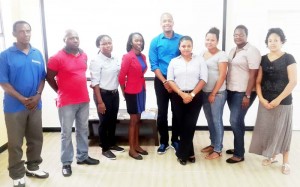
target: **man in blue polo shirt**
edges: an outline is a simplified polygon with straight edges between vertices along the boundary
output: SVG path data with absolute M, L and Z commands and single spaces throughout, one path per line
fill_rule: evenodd
M 180 39 L 182 36 L 174 32 L 173 29 L 174 23 L 172 15 L 169 13 L 163 13 L 160 18 L 160 22 L 163 32 L 154 38 L 151 42 L 149 52 L 149 58 L 151 66 L 151 69 L 155 74 L 154 84 L 157 101 L 158 109 L 157 125 L 160 136 L 160 146 L 157 150 L 158 154 L 164 154 L 169 147 L 168 121 L 168 108 L 172 90 L 169 85 L 166 78 L 168 66 L 172 58 L 177 57 L 180 53 L 178 44 Z M 176 150 L 178 147 L 179 135 L 178 128 L 173 117 L 172 118 L 172 128 L 171 147 Z
M 9 175 L 13 180 L 13 186 L 25 186 L 25 180 L 24 175 L 40 178 L 47 178 L 49 174 L 39 169 L 39 164 L 42 162 L 41 153 L 43 141 L 41 109 L 42 107 L 41 100 L 41 96 L 44 86 L 46 74 L 43 57 L 39 50 L 35 49 L 30 45 L 31 27 L 26 21 L 16 21 L 13 26 L 13 35 L 16 39 L 16 43 L 11 47 L 4 51 L 0 55 L 0 84 L 4 91 L 4 112 L 7 131 L 8 143 L 9 163 L 8 167 Z M 27 149 L 26 151 L 27 161 L 22 160 L 23 152 L 22 148 L 24 136 L 26 140 Z M 25 168 L 24 163 L 28 166 Z

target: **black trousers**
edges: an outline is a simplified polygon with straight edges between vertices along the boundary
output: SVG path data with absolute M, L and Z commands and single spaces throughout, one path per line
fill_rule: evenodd
M 180 135 L 179 147 L 176 153 L 177 157 L 183 160 L 187 160 L 190 156 L 194 156 L 193 138 L 194 136 L 195 129 L 199 115 L 202 105 L 202 92 L 199 92 L 193 99 L 190 103 L 186 104 L 184 104 L 182 98 L 178 95 L 175 93 L 173 93 L 172 100 L 174 117 L 177 122 L 179 125 L 179 137 Z
M 154 81 L 154 85 L 157 101 L 158 111 L 157 122 L 157 126 L 160 136 L 160 144 L 170 145 L 169 144 L 168 123 L 168 113 L 169 101 L 171 101 L 172 93 L 169 93 L 164 87 L 163 83 L 156 77 L 155 77 Z M 172 116 L 172 134 L 171 141 L 173 142 L 177 141 L 177 143 L 179 138 L 178 129 L 178 125 L 177 125 L 173 115 Z M 172 107 L 171 106 L 171 111 L 173 111 Z
M 105 114 L 102 114 L 98 112 L 99 120 L 99 126 L 98 131 L 102 149 L 103 152 L 107 151 L 112 146 L 116 144 L 115 134 L 116 128 L 117 116 L 119 108 L 119 94 L 118 92 L 114 93 L 109 92 L 103 93 L 101 91 L 101 96 L 106 108 Z M 94 96 L 94 100 L 97 107 L 98 104 L 97 101 Z

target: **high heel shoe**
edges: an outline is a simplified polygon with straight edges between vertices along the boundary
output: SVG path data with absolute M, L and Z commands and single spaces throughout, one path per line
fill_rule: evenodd
M 191 157 L 189 157 L 188 160 L 189 162 L 194 163 L 196 162 L 195 156 Z
M 188 162 L 179 158 L 177 159 L 180 164 L 182 165 L 186 165 L 187 163 Z

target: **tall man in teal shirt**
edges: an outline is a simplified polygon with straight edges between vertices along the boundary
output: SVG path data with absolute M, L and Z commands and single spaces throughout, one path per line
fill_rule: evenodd
M 168 121 L 168 108 L 172 90 L 169 85 L 166 79 L 167 72 L 168 66 L 172 58 L 177 57 L 180 53 L 178 45 L 180 39 L 182 35 L 175 33 L 173 30 L 174 23 L 172 15 L 169 13 L 163 13 L 160 18 L 160 22 L 163 32 L 157 36 L 151 41 L 149 53 L 149 57 L 151 66 L 151 70 L 155 73 L 154 85 L 156 94 L 158 109 L 157 125 L 160 136 L 160 146 L 157 150 L 158 154 L 164 154 L 169 147 Z M 179 136 L 178 128 L 172 116 L 172 129 L 171 146 L 176 150 L 178 147 Z

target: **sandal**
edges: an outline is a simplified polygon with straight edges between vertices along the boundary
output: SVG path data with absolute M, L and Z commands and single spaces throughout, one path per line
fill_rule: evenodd
M 222 154 L 223 153 L 214 151 L 205 156 L 205 160 L 206 159 L 210 160 L 218 158 L 222 156 Z
M 289 175 L 290 173 L 290 165 L 287 163 L 286 163 L 282 165 L 282 173 L 286 175 Z
M 262 161 L 262 165 L 264 166 L 268 166 L 274 163 L 277 163 L 279 161 L 275 158 L 267 158 L 269 159 L 265 159 Z
M 204 153 L 208 152 L 209 153 L 213 152 L 214 147 L 211 145 L 207 146 L 205 148 L 201 149 L 201 152 Z

